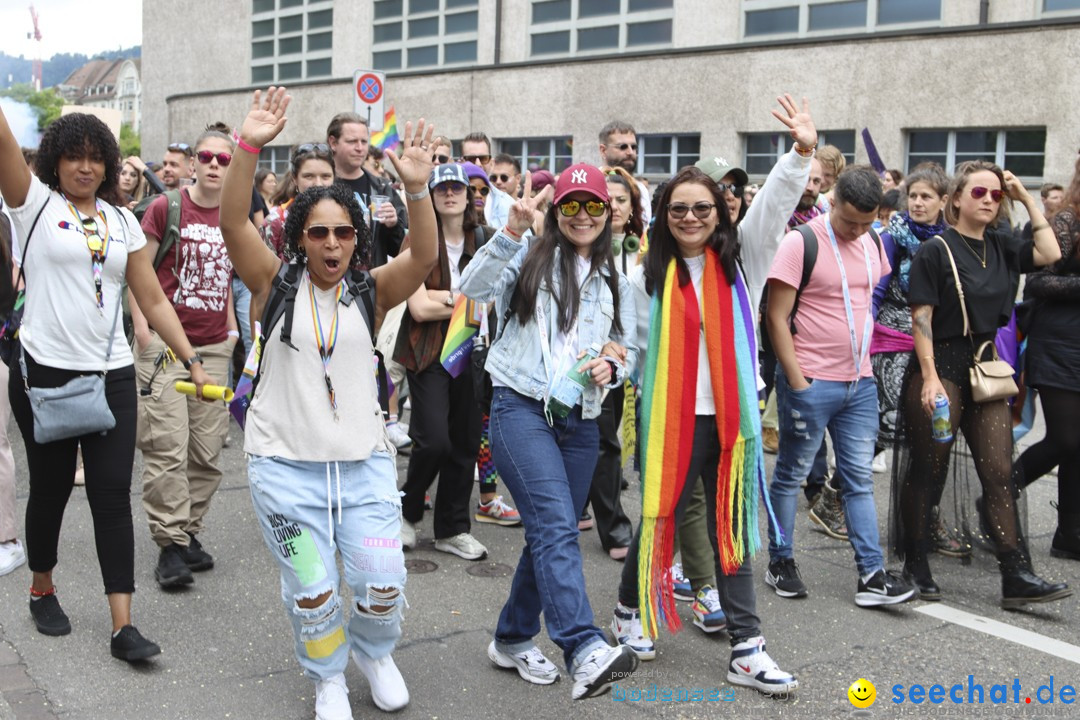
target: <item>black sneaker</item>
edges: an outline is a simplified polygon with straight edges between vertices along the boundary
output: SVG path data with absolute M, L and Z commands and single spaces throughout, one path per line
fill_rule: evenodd
M 786 598 L 802 598 L 808 595 L 807 588 L 803 582 L 796 562 L 791 558 L 780 558 L 770 563 L 765 578 L 766 584 L 774 588 L 777 595 Z
M 897 604 L 909 601 L 914 597 L 918 590 L 894 572 L 879 569 L 865 584 L 860 577 L 854 602 L 861 607 L 870 607 Z
M 144 638 L 134 626 L 129 624 L 125 626 L 111 638 L 110 649 L 113 657 L 129 662 L 133 662 L 143 660 L 161 653 L 161 648 L 156 644 Z
M 190 570 L 196 572 L 208 570 L 214 568 L 214 559 L 203 547 L 194 534 L 187 533 L 190 541 L 188 547 L 180 547 L 180 552 L 184 562 Z
M 168 588 L 191 584 L 195 581 L 191 571 L 185 562 L 181 547 L 173 543 L 161 549 L 158 563 L 155 572 L 155 577 L 161 588 Z
M 61 636 L 71 633 L 71 626 L 68 618 L 60 606 L 55 592 L 37 599 L 31 599 L 29 604 L 31 613 L 37 629 L 40 633 L 50 636 Z

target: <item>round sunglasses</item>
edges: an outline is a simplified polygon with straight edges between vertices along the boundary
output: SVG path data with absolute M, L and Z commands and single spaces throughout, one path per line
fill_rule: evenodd
M 607 203 L 597 200 L 580 201 L 576 200 L 564 200 L 558 204 L 558 208 L 561 215 L 565 217 L 573 217 L 577 215 L 583 207 L 588 215 L 592 217 L 600 217 L 604 215 L 608 207 Z
M 210 151 L 204 150 L 196 153 L 196 157 L 201 164 L 210 164 L 216 157 L 218 164 L 222 167 L 227 167 L 231 164 L 232 156 L 230 153 L 223 152 L 214 154 Z

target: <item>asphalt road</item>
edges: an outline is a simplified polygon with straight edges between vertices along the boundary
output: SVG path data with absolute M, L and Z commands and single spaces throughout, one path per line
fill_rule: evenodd
M 423 544 L 406 559 L 434 563 L 433 572 L 409 574 L 403 639 L 394 656 L 410 688 L 412 703 L 397 716 L 404 719 L 551 717 L 605 718 L 612 717 L 710 718 L 723 714 L 733 717 L 849 717 L 854 711 L 846 691 L 860 677 L 877 685 L 877 699 L 867 716 L 1077 716 L 1080 712 L 1061 702 L 1062 686 L 1080 682 L 1080 649 L 1076 645 L 1078 596 L 1018 614 L 999 610 L 1000 582 L 993 557 L 978 550 L 970 565 L 939 556 L 930 561 L 946 600 L 873 611 L 853 604 L 856 580 L 850 546 L 812 531 L 801 502 L 796 534 L 797 557 L 811 594 L 806 600 L 779 599 L 762 581 L 763 555 L 756 560 L 759 610 L 771 655 L 800 679 L 794 698 L 772 699 L 725 683 L 729 647 L 725 633 L 708 636 L 693 627 L 689 604 L 679 604 L 685 630 L 659 638 L 658 657 L 619 687 L 630 694 L 571 702 L 569 679 L 548 687 L 533 686 L 491 665 L 485 653 L 522 544 L 522 530 L 476 524 L 473 532 L 491 551 L 486 563 L 470 563 Z M 28 570 L 24 567 L 0 579 L 0 718 L 224 718 L 289 720 L 314 717 L 313 684 L 302 675 L 296 661 L 275 565 L 258 532 L 248 492 L 239 429 L 232 425 L 232 447 L 224 452 L 225 479 L 210 511 L 203 541 L 218 563 L 187 590 L 163 593 L 152 578 L 157 551 L 148 534 L 138 492 L 132 493 L 136 531 L 135 623 L 165 650 L 157 659 L 138 668 L 113 659 L 108 652 L 109 627 L 84 490 L 76 488 L 67 510 L 55 580 L 74 629 L 68 637 L 50 638 L 36 633 L 27 610 Z M 1049 558 L 1048 550 L 1055 523 L 1056 477 L 1035 484 L 1028 492 L 1029 537 L 1037 570 L 1050 578 L 1077 581 L 1077 563 Z M 621 566 L 604 554 L 593 531 L 581 536 L 589 594 L 600 627 L 608 626 Z M 720 701 L 631 701 L 635 689 L 648 694 L 655 688 L 720 690 Z M 347 673 L 356 718 L 380 717 L 361 674 L 351 665 Z M 907 701 L 909 686 L 942 684 L 946 691 L 959 682 L 962 704 Z M 20 514 L 26 506 L 27 482 L 20 437 L 11 424 L 18 469 Z M 877 475 L 878 512 L 882 522 L 888 507 L 888 476 Z M 968 676 L 984 688 L 984 705 L 968 705 Z M 1035 691 L 1053 676 L 1055 703 L 1042 705 Z M 633 481 L 623 503 L 634 517 L 640 499 Z M 993 685 L 1006 685 L 1008 705 L 991 705 Z M 561 666 L 561 652 L 543 635 L 539 646 Z M 894 703 L 896 685 L 902 685 L 905 703 Z M 420 539 L 430 538 L 430 520 L 421 525 Z

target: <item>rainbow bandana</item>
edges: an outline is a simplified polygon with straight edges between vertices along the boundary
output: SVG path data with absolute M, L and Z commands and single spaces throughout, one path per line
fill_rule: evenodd
M 757 357 L 753 312 L 741 273 L 732 286 L 727 281 L 714 250 L 707 249 L 700 306 L 692 282 L 680 288 L 674 258 L 667 268 L 662 298 L 653 294 L 647 357 L 643 380 L 642 427 L 639 439 L 642 445 L 643 502 L 639 552 L 639 602 L 645 634 L 655 638 L 659 619 L 675 632 L 680 626 L 669 569 L 673 551 L 675 506 L 680 498 L 690 463 L 695 423 L 696 385 L 701 327 L 704 331 L 721 453 L 717 481 L 717 532 L 722 572 L 733 575 L 747 556 L 755 553 L 760 545 L 756 520 L 759 492 L 764 496 L 770 521 L 780 530 L 769 501 L 765 481 L 757 387 Z

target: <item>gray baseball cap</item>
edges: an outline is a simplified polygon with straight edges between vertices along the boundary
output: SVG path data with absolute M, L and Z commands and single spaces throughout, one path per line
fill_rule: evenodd
M 735 166 L 730 163 L 722 156 L 710 156 L 701 159 L 694 165 L 717 183 L 721 182 L 724 177 L 730 174 L 734 177 L 736 185 L 742 187 L 748 184 L 749 180 L 748 174 L 742 168 Z

